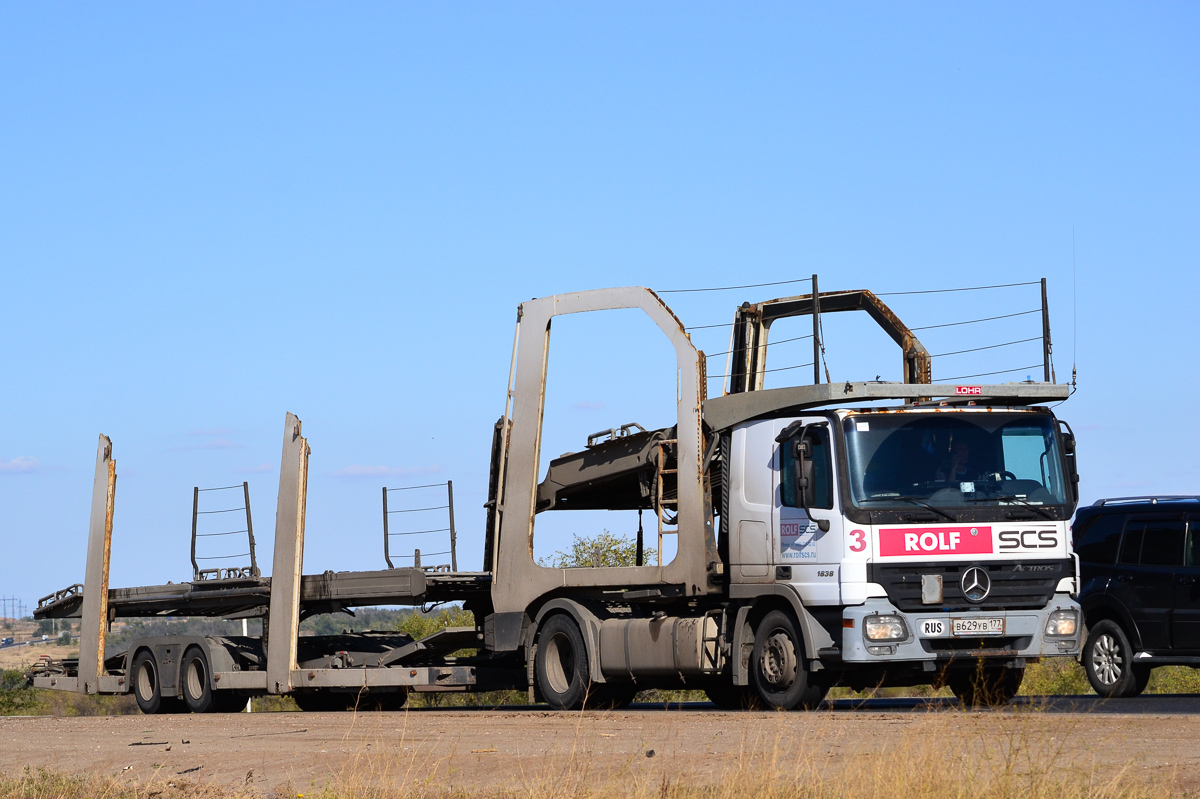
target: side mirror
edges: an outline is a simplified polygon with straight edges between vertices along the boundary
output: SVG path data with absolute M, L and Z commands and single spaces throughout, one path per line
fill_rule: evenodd
M 1060 426 L 1060 433 L 1063 444 L 1063 458 L 1069 479 L 1076 487 L 1080 479 L 1078 472 L 1076 452 L 1077 448 L 1075 436 L 1069 425 L 1061 420 L 1057 420 Z
M 814 503 L 811 489 L 815 487 L 811 440 L 802 433 L 790 441 L 793 456 L 796 466 L 794 478 L 795 495 L 800 506 L 807 511 L 811 508 Z M 826 519 L 816 519 L 815 523 L 821 532 L 827 532 L 830 528 L 830 521 Z

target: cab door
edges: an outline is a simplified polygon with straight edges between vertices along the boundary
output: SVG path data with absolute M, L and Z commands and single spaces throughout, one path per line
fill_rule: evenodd
M 777 544 L 775 563 L 790 570 L 790 578 L 784 577 L 778 581 L 792 583 L 806 603 L 816 605 L 840 603 L 840 570 L 842 556 L 843 519 L 837 507 L 835 455 L 830 427 L 826 418 L 815 418 L 805 430 L 813 467 L 810 505 L 808 509 L 801 507 L 801 498 L 796 488 L 797 461 L 787 440 L 776 445 L 772 472 L 774 479 L 774 537 Z M 774 429 L 777 437 L 789 424 L 790 420 L 776 420 Z M 828 526 L 821 531 L 821 522 Z
M 736 454 L 730 470 L 729 520 L 729 557 L 732 583 L 769 583 L 774 581 L 774 551 L 772 499 L 774 448 L 773 422 L 767 420 L 736 428 L 732 435 L 732 449 Z

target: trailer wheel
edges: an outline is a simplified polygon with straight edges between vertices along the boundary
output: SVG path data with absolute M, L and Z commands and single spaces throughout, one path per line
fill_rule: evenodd
M 776 610 L 767 614 L 757 627 L 751 662 L 751 681 L 758 696 L 767 708 L 789 710 L 797 708 L 814 709 L 821 703 L 827 688 L 813 679 L 804 662 L 802 639 L 798 632 L 798 625 L 789 613 Z
M 594 691 L 591 681 L 587 653 L 582 634 L 574 620 L 565 614 L 550 616 L 539 631 L 535 662 L 536 681 L 541 695 L 552 708 L 562 710 L 575 710 L 583 707 L 590 691 Z
M 181 712 L 185 705 L 176 697 L 165 697 L 161 695 L 158 664 L 152 652 L 144 649 L 135 656 L 132 667 L 132 686 L 136 701 L 142 713 L 149 715 Z
M 212 675 L 206 655 L 200 647 L 192 646 L 187 650 L 182 661 L 181 673 L 183 685 L 184 700 L 189 710 L 194 713 L 223 712 L 237 712 L 245 707 L 245 698 L 228 691 L 214 691 L 212 685 Z

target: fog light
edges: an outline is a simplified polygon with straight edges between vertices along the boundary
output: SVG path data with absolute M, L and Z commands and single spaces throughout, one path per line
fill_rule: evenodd
M 1074 636 L 1077 628 L 1077 612 L 1073 610 L 1056 610 L 1049 615 L 1045 631 L 1045 636 L 1062 637 Z
M 869 653 L 875 655 L 889 655 L 894 654 L 896 647 L 892 646 L 871 645 L 867 647 Z
M 903 640 L 908 637 L 907 629 L 902 618 L 897 615 L 875 615 L 865 617 L 863 624 L 864 635 L 868 641 L 882 641 Z

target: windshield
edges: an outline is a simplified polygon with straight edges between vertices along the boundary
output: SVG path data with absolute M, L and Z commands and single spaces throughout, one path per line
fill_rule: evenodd
M 1059 452 L 1050 415 L 1027 413 L 926 413 L 852 414 L 844 422 L 853 504 L 867 509 L 896 508 L 918 501 L 937 507 L 977 508 L 992 505 L 1057 505 L 1066 503 Z

